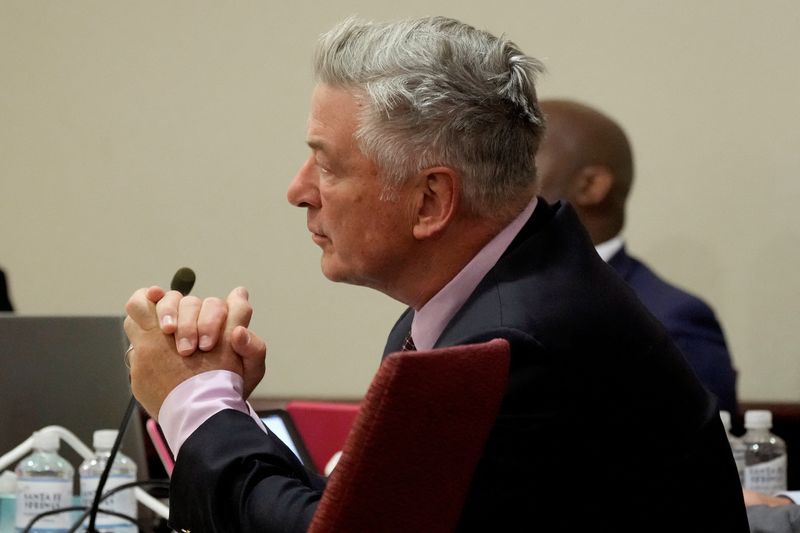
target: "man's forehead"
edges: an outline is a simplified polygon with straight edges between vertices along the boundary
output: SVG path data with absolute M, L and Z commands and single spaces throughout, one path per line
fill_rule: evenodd
M 322 127 L 328 127 L 348 125 L 353 125 L 357 123 L 359 114 L 363 105 L 361 101 L 346 89 L 320 84 L 315 87 L 312 97 L 309 118 L 309 128 L 317 126 Z
M 329 153 L 335 150 L 337 142 L 337 131 L 335 127 L 327 127 L 323 124 L 315 123 L 309 118 L 306 140 L 306 144 L 314 151 L 325 152 Z
M 337 150 L 352 146 L 355 142 L 354 136 L 358 123 L 358 116 L 361 105 L 351 93 L 344 89 L 336 88 L 325 85 L 318 85 L 315 89 L 312 98 L 311 110 L 308 117 L 306 142 L 312 150 L 326 152 Z

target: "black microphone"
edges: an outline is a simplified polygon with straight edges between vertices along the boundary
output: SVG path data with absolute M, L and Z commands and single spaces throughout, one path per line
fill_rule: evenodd
M 107 459 L 106 465 L 102 472 L 97 485 L 94 499 L 88 513 L 88 524 L 86 531 L 90 533 L 99 533 L 95 526 L 102 493 L 115 458 L 118 452 L 123 437 L 137 404 L 135 398 L 131 396 L 128 406 L 122 420 L 118 434 Z M 185 296 L 189 294 L 196 280 L 196 276 L 193 270 L 187 267 L 182 267 L 177 270 L 172 279 L 170 285 L 171 290 L 176 290 Z
M 192 288 L 196 280 L 196 276 L 193 270 L 187 267 L 181 267 L 175 273 L 170 284 L 170 289 L 179 291 L 184 296 L 188 295 Z

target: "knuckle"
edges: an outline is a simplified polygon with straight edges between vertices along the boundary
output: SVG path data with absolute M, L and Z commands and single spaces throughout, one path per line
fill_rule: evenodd
M 130 315 L 139 305 L 140 297 L 145 289 L 138 289 L 130 296 L 125 305 L 126 314 Z
M 220 318 L 211 316 L 206 316 L 200 318 L 197 323 L 198 330 L 202 331 L 204 334 L 208 334 L 214 336 L 221 330 L 224 323 L 224 316 Z
M 253 307 L 249 302 L 242 304 L 239 311 L 241 316 L 248 322 L 252 318 L 253 312 Z
M 223 306 L 225 305 L 224 301 L 220 298 L 218 297 L 207 297 L 204 301 L 204 305 L 209 305 L 214 307 L 218 307 Z
M 184 296 L 181 301 L 181 305 L 184 305 L 192 307 L 198 307 L 202 305 L 202 300 L 196 296 L 191 295 L 187 296 Z

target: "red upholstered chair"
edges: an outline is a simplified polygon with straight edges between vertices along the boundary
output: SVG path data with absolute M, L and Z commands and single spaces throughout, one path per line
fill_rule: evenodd
M 342 532 L 450 532 L 456 527 L 474 470 L 499 408 L 506 386 L 509 362 L 509 347 L 506 341 L 497 339 L 487 343 L 427 351 L 394 353 L 384 360 L 371 384 L 337 466 L 330 478 L 309 530 L 313 533 Z
M 287 403 L 286 408 L 292 419 L 311 457 L 318 472 L 323 472 L 333 455 L 342 450 L 347 437 L 351 430 L 359 410 L 360 404 L 356 403 L 348 403 L 313 401 L 294 400 Z

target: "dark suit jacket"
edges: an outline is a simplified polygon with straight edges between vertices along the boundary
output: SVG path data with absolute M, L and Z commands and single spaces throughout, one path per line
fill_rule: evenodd
M 751 529 L 751 533 L 795 533 L 800 531 L 800 505 L 788 504 L 790 505 L 771 507 L 763 505 L 758 505 L 747 507 L 747 513 Z
M 472 484 L 459 529 L 465 531 L 615 531 L 748 532 L 738 475 L 713 397 L 703 387 L 657 320 L 653 318 L 619 277 L 597 255 L 571 207 L 549 207 L 542 201 L 520 234 L 445 329 L 437 346 L 471 343 L 502 337 L 511 343 L 511 365 L 508 389 Z M 171 506 L 173 528 L 210 531 L 301 531 L 312 515 L 319 493 L 308 486 L 313 482 L 242 414 L 223 411 L 202 425 L 183 445 L 172 477 Z M 386 352 L 398 349 L 409 330 L 412 314 L 407 310 L 390 333 Z
M 13 311 L 13 307 L 10 300 L 7 287 L 6 278 L 4 272 L 0 269 L 0 311 Z
M 609 263 L 633 289 L 642 302 L 662 324 L 686 357 L 703 384 L 719 399 L 720 408 L 728 411 L 733 415 L 737 413 L 736 375 L 722 329 L 712 309 L 701 299 L 670 284 L 657 275 L 641 261 L 628 255 L 624 248 L 610 259 Z

